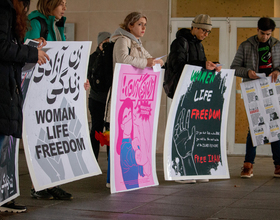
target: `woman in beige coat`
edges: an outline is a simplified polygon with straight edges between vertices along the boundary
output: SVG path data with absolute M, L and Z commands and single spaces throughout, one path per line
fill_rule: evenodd
M 111 35 L 110 41 L 115 42 L 114 46 L 113 55 L 113 67 L 117 63 L 129 64 L 138 68 L 143 69 L 147 67 L 153 67 L 158 62 L 162 67 L 164 63 L 162 59 L 157 59 L 153 58 L 144 48 L 140 39 L 140 38 L 144 36 L 146 30 L 147 18 L 144 14 L 137 12 L 133 12 L 126 16 L 124 21 L 116 31 Z M 107 104 L 105 118 L 105 122 L 110 122 L 111 88 L 107 100 Z M 107 184 L 105 185 L 110 188 L 109 170 L 110 164 L 110 160 L 108 160 Z
M 146 30 L 147 18 L 144 14 L 137 12 L 133 12 L 126 16 L 124 21 L 116 31 L 112 35 L 110 41 L 115 42 L 113 56 L 113 60 L 114 64 L 119 63 L 129 64 L 134 66 L 138 68 L 144 69 L 146 67 L 151 67 L 158 63 L 162 66 L 164 62 L 160 59 L 156 61 L 144 48 L 140 39 L 140 38 L 144 36 Z
M 143 46 L 140 38 L 144 36 L 146 30 L 147 18 L 145 15 L 139 12 L 133 12 L 126 16 L 125 20 L 116 31 L 111 35 L 110 41 L 115 42 L 114 46 L 113 55 L 113 65 L 115 66 L 116 63 L 130 64 L 131 65 L 143 69 L 147 67 L 153 67 L 158 62 L 162 67 L 164 63 L 162 59 L 157 59 L 153 58 Z M 105 118 L 105 122 L 110 122 L 110 98 L 111 92 L 109 92 L 107 103 Z

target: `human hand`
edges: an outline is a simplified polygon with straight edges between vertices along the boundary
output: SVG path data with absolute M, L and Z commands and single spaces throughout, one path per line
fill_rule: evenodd
M 193 149 L 195 145 L 196 129 L 194 125 L 191 130 L 190 132 L 189 129 L 189 128 L 183 130 L 178 133 L 178 137 L 177 135 L 175 140 L 173 136 L 173 138 L 175 142 L 175 146 L 179 155 L 183 158 L 185 158 L 192 155 Z
M 39 42 L 38 47 L 36 47 L 40 49 L 45 46 L 46 46 L 47 43 L 46 40 L 42 37 L 35 39 L 32 40 Z
M 38 49 L 38 59 L 37 63 L 40 65 L 44 64 L 48 61 L 47 60 L 49 61 L 50 59 L 48 55 L 42 50 L 39 48 Z
M 257 79 L 260 77 L 257 76 L 255 71 L 251 70 L 249 70 L 248 73 L 248 77 L 251 79 Z
M 164 61 L 161 59 L 157 59 L 156 61 L 155 59 L 155 64 L 160 64 L 161 68 L 164 64 Z
M 222 66 L 218 66 L 218 68 L 216 65 L 215 70 L 215 71 L 220 72 L 222 68 Z
M 272 84 L 274 81 L 275 83 L 280 73 L 278 70 L 275 70 L 268 75 L 271 76 L 271 80 Z
M 210 61 L 206 61 L 206 69 L 210 70 L 214 70 L 216 67 L 217 69 L 216 64 L 214 64 L 214 63 Z
M 88 78 L 84 84 L 85 91 L 86 89 L 87 91 L 90 87 L 90 84 Z
M 147 58 L 147 67 L 153 67 L 155 64 L 155 58 Z

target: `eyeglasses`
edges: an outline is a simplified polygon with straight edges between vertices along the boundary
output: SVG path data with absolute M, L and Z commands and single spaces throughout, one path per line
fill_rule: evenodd
M 207 29 L 198 28 L 202 30 L 204 34 L 208 34 L 208 35 L 212 32 L 209 30 L 205 30 Z

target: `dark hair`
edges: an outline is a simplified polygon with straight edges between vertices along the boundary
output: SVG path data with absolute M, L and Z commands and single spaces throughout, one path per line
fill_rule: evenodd
M 271 19 L 267 17 L 263 17 L 259 19 L 258 24 L 258 28 L 263 31 L 271 30 L 274 31 L 275 27 L 276 26 L 274 21 Z
M 29 8 L 30 4 L 30 0 L 13 0 L 13 4 L 16 12 L 16 28 L 15 26 L 16 33 L 22 41 L 24 38 L 25 34 L 27 30 L 27 12 Z
M 23 4 L 24 8 L 26 8 L 28 12 L 30 5 L 30 0 L 18 0 L 21 1 Z

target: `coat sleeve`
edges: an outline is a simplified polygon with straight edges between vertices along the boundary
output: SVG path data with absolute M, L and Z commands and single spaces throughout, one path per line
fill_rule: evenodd
M 145 58 L 153 58 L 145 48 L 142 48 L 143 52 Z
M 129 54 L 129 49 L 128 49 L 130 46 L 128 42 L 129 41 L 127 38 L 121 37 L 117 39 L 115 43 L 113 52 L 115 59 L 115 63 L 118 63 L 129 64 L 138 68 L 144 69 L 147 65 L 147 59 L 145 58 L 134 57 L 130 55 Z
M 8 62 L 25 63 L 25 62 L 36 63 L 38 60 L 38 49 L 36 48 L 25 45 L 23 45 L 15 39 L 11 41 L 11 37 L 13 29 L 10 25 L 12 13 L 8 11 L 3 9 L 1 10 L 0 11 L 1 16 L 0 19 L 0 58 L 2 62 L 4 61 Z
M 273 71 L 276 70 L 280 72 L 280 43 L 278 40 L 275 46 L 272 46 L 271 50 L 272 54 L 273 62 Z
M 172 72 L 176 73 L 180 73 L 178 74 L 181 75 L 181 73 L 187 61 L 187 52 L 185 48 L 185 43 L 184 41 L 179 39 L 175 39 L 172 43 L 170 49 L 170 53 L 168 59 L 168 65 L 170 65 Z
M 235 69 L 235 76 L 238 76 L 244 78 L 249 78 L 248 74 L 249 68 L 246 68 L 244 63 L 245 55 L 244 44 L 242 43 L 239 47 L 237 51 L 233 61 L 230 67 L 231 69 Z

